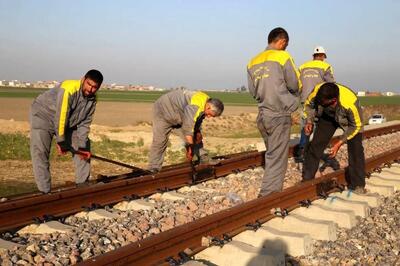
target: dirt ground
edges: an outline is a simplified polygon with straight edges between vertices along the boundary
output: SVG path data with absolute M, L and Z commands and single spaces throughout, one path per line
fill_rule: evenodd
M 100 102 L 97 107 L 90 135 L 91 140 L 98 141 L 104 136 L 112 140 L 118 140 L 124 142 L 136 142 L 140 139 L 142 139 L 146 148 L 150 145 L 152 138 L 152 130 L 151 123 L 152 115 L 151 111 L 152 107 L 152 103 L 130 103 L 108 102 Z M 253 136 L 258 137 L 256 133 L 255 121 L 258 109 L 254 106 L 226 106 L 223 116 L 216 118 L 206 119 L 203 124 L 203 131 L 205 144 L 212 147 L 219 146 L 236 146 L 244 147 L 253 143 L 254 141 L 245 141 L 241 140 L 241 135 L 246 139 Z M 2 106 L 0 113 L 0 133 L 12 133 L 19 132 L 29 136 L 29 114 L 31 99 L 16 99 L 0 98 L 0 106 Z M 180 137 L 172 135 L 170 139 L 172 148 L 179 147 L 181 143 Z M 233 142 L 232 138 L 238 140 Z
M 116 102 L 99 102 L 97 105 L 95 116 L 93 124 L 108 126 L 123 126 L 136 125 L 142 122 L 151 122 L 152 116 L 152 103 Z M 16 121 L 29 121 L 29 113 L 32 101 L 32 99 L 16 98 L 0 98 L 0 119 L 8 120 L 13 119 Z M 224 115 L 239 115 L 243 113 L 257 113 L 257 106 L 225 106 Z

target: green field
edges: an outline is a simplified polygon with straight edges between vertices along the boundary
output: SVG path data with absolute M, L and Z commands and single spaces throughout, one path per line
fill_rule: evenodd
M 101 90 L 98 94 L 99 101 L 129 102 L 154 102 L 159 97 L 167 91 L 162 92 L 156 91 L 152 92 L 148 91 L 117 91 Z M 219 98 L 227 105 L 256 105 L 256 102 L 252 98 L 249 93 L 223 92 L 217 92 L 213 91 L 211 92 L 206 92 L 212 97 Z M 0 97 L 19 98 L 34 98 L 46 89 L 20 88 L 0 87 Z M 359 97 L 360 101 L 363 106 L 374 105 L 400 105 L 400 96 L 393 96 L 389 97 L 385 96 L 378 96 L 376 97 Z

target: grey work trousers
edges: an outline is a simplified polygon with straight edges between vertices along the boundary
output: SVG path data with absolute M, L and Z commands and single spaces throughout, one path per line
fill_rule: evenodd
M 33 170 L 38 190 L 44 193 L 50 192 L 51 188 L 51 180 L 49 159 L 52 139 L 55 134 L 54 130 L 49 128 L 50 129 L 35 128 L 35 123 L 39 118 L 31 116 L 30 148 Z M 86 182 L 89 178 L 90 174 L 90 160 L 83 160 L 77 155 L 73 155 L 73 160 L 75 165 L 76 183 L 79 184 Z M 74 149 L 78 149 L 78 138 L 75 130 L 66 131 L 66 140 Z M 85 148 L 90 151 L 90 143 L 88 140 Z
M 264 140 L 266 148 L 265 157 L 265 170 L 259 194 L 259 196 L 265 196 L 274 192 L 282 191 L 285 174 L 287 169 L 291 122 L 291 116 L 280 116 L 276 117 L 267 115 L 259 112 L 257 119 L 257 126 Z
M 309 180 L 314 179 L 319 166 L 319 161 L 323 154 L 324 150 L 328 145 L 335 132 L 339 125 L 334 119 L 325 115 L 322 115 L 317 124 L 314 134 L 314 136 L 306 151 L 303 172 L 303 180 Z M 354 189 L 357 187 L 365 187 L 365 160 L 364 149 L 362 143 L 362 134 L 358 133 L 351 139 L 347 141 L 348 157 L 348 167 L 346 168 L 345 177 L 349 189 Z
M 148 170 L 149 169 L 161 170 L 164 159 L 164 157 L 168 142 L 168 138 L 170 134 L 173 129 L 177 129 L 176 131 L 177 135 L 185 142 L 185 136 L 179 125 L 174 125 L 164 119 L 162 112 L 160 108 L 156 102 L 153 107 L 153 126 L 152 124 L 153 137 L 152 144 L 150 149 Z M 195 151 L 192 153 L 201 156 L 206 155 L 206 152 L 203 148 L 202 143 L 199 145 L 195 145 Z
M 166 121 L 160 116 L 156 115 L 156 107 L 153 113 L 153 123 L 152 127 L 153 133 L 153 138 L 149 156 L 149 162 L 148 169 L 161 170 L 164 157 L 165 151 L 167 147 L 169 134 L 170 134 L 173 128 L 170 123 Z

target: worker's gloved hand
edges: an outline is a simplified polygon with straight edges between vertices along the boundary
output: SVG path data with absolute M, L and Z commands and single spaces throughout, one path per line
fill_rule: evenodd
M 338 141 L 332 144 L 329 155 L 330 158 L 334 158 L 336 155 L 339 149 L 343 143 L 343 141 L 341 140 Z
M 313 130 L 313 123 L 311 122 L 307 122 L 304 127 L 304 131 L 305 135 L 309 136 L 309 134 L 310 136 Z
M 191 162 L 193 158 L 193 146 L 192 144 L 188 144 L 186 147 L 186 156 L 187 160 Z
M 76 154 L 80 157 L 81 160 L 89 160 L 91 157 L 91 152 L 86 150 L 82 148 L 79 148 Z
M 202 143 L 202 139 L 203 139 L 202 135 L 200 131 L 198 131 L 195 135 L 195 143 L 198 144 Z
M 56 145 L 57 151 L 59 155 L 64 155 L 70 150 L 70 146 L 67 142 L 63 141 L 62 142 L 58 142 Z

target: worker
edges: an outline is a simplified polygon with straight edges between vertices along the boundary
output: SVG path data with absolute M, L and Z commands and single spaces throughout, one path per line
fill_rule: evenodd
M 148 169 L 155 174 L 161 170 L 169 135 L 173 129 L 180 129 L 186 146 L 186 157 L 188 161 L 192 161 L 194 153 L 201 157 L 199 150 L 202 149 L 202 142 L 201 125 L 204 118 L 217 117 L 221 115 L 224 109 L 224 105 L 219 99 L 211 98 L 206 94 L 202 92 L 197 92 L 179 89 L 180 90 L 174 90 L 163 95 L 154 103 L 153 110 L 153 139 L 149 156 L 149 164 Z
M 338 151 L 343 144 L 347 143 L 348 157 L 348 172 L 346 175 L 346 180 L 348 184 L 348 188 L 360 194 L 365 194 L 365 162 L 364 151 L 362 143 L 362 133 L 363 127 L 361 109 L 360 104 L 356 95 L 353 91 L 346 87 L 336 83 L 326 82 L 316 86 L 305 102 L 305 113 L 306 123 L 304 129 L 306 135 L 310 135 L 313 130 L 314 124 L 314 118 L 317 116 L 316 128 L 313 137 L 305 154 L 305 158 L 303 170 L 303 180 L 306 181 L 314 178 L 319 165 L 319 161 L 337 128 L 339 127 L 344 130 L 344 134 L 330 147 L 330 157 L 335 157 Z
M 333 70 L 330 64 L 324 61 L 327 58 L 325 49 L 321 46 L 317 46 L 314 50 L 313 56 L 313 60 L 307 62 L 300 66 L 299 70 L 300 72 L 300 78 L 302 86 L 300 99 L 301 105 L 300 111 L 303 115 L 303 109 L 304 103 L 308 96 L 314 88 L 317 85 L 323 82 L 334 82 Z M 301 133 L 300 140 L 299 144 L 295 146 L 294 153 L 294 157 L 295 161 L 300 163 L 304 161 L 304 149 L 309 140 L 309 139 L 304 133 L 304 129 L 305 119 L 301 116 Z
M 284 177 L 287 169 L 291 122 L 291 114 L 297 110 L 299 101 L 299 74 L 289 53 L 285 51 L 289 41 L 289 36 L 285 29 L 281 28 L 275 28 L 268 34 L 268 45 L 266 49 L 251 60 L 247 66 L 249 92 L 255 98 L 258 103 L 258 109 L 257 126 L 263 138 L 266 147 L 265 158 L 265 170 L 260 191 L 258 196 L 264 196 L 274 192 L 282 191 Z
M 30 117 L 31 124 L 30 141 L 30 149 L 33 167 L 33 171 L 38 189 L 43 193 L 49 193 L 51 190 L 51 177 L 49 167 L 49 160 L 51 144 L 54 135 L 55 136 L 57 152 L 61 155 L 63 155 L 70 151 L 77 151 L 80 153 L 72 155 L 75 166 L 76 178 L 76 184 L 83 184 L 88 181 L 90 173 L 90 143 L 88 137 L 90 127 L 96 107 L 96 93 L 102 84 L 103 78 L 102 74 L 97 70 L 89 70 L 81 80 L 65 80 L 57 87 L 44 92 L 35 99 L 32 105 Z

